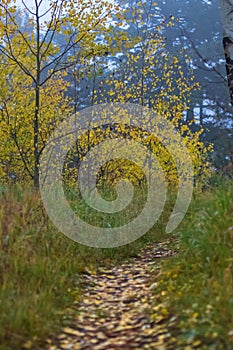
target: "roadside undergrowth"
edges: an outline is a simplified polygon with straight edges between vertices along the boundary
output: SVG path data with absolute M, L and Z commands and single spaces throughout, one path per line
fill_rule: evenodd
M 176 317 L 176 327 L 172 327 L 170 331 L 177 340 L 177 349 L 183 349 L 187 350 L 195 348 L 205 349 L 228 350 L 233 349 L 233 229 L 233 183 L 229 181 L 221 181 L 216 185 L 195 196 L 188 213 L 178 231 L 180 239 L 179 248 L 179 253 L 164 262 L 161 271 L 161 276 L 153 293 L 157 294 L 155 309 L 159 299 L 161 304 L 165 303 L 170 314 Z

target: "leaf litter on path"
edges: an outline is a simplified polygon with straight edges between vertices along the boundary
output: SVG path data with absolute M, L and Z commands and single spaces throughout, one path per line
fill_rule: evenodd
M 160 243 L 156 243 L 147 247 L 134 258 L 127 262 L 121 264 L 110 269 L 100 268 L 97 274 L 87 272 L 83 277 L 85 285 L 84 295 L 81 302 L 77 302 L 74 306 L 77 310 L 77 315 L 68 327 L 64 327 L 59 335 L 54 336 L 52 339 L 47 340 L 47 350 L 79 350 L 83 349 L 92 350 L 139 349 L 160 350 L 175 349 L 175 345 L 176 339 L 169 333 L 169 329 L 175 321 L 175 317 L 171 316 L 165 305 L 159 304 L 154 308 L 156 295 L 153 290 L 156 289 L 156 283 L 152 283 L 152 279 L 160 270 L 161 258 L 169 257 L 176 252 L 171 247 L 172 240 L 167 240 Z M 149 317 L 152 310 L 153 312 L 153 317 Z

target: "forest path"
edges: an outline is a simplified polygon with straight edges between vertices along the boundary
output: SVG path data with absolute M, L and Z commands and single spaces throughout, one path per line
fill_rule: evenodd
M 123 263 L 111 269 L 102 269 L 95 275 L 90 273 L 84 274 L 84 281 L 86 285 L 82 302 L 78 303 L 77 316 L 70 326 L 63 328 L 61 334 L 48 341 L 48 350 L 73 350 L 86 349 L 91 350 L 140 349 L 151 349 L 161 350 L 174 349 L 176 339 L 172 337 L 169 331 L 169 327 L 172 327 L 176 318 L 169 314 L 168 309 L 159 303 L 159 297 L 156 293 L 156 283 L 153 283 L 160 271 L 161 259 L 173 255 L 175 252 L 171 247 L 172 240 L 168 240 L 148 246 L 139 254 L 128 262 Z

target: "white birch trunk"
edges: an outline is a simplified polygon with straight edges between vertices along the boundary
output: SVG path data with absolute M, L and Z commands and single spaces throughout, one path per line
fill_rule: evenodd
M 225 55 L 226 63 L 226 70 L 231 101 L 232 107 L 233 105 L 233 0 L 219 0 L 220 4 L 222 18 L 223 30 L 223 46 Z

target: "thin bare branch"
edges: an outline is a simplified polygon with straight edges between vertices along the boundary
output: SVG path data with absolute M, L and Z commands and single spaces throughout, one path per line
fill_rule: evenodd
M 34 77 L 22 62 L 20 62 L 16 56 L 14 54 L 8 32 L 6 29 L 5 34 L 7 38 L 7 42 L 9 47 L 9 51 L 7 50 L 6 52 L 8 53 L 7 57 L 18 65 L 25 74 L 28 75 L 35 83 L 35 79 Z M 0 47 L 0 49 L 4 54 L 4 52 Z
M 89 32 L 95 28 L 104 18 L 100 18 L 94 25 L 92 28 L 87 29 L 79 39 L 73 42 L 71 42 L 71 39 L 73 35 L 70 37 L 68 42 L 66 46 L 62 52 L 61 53 L 61 54 L 56 57 L 42 68 L 41 72 L 47 69 L 53 65 L 55 65 L 55 69 L 57 69 L 63 57 L 75 46 L 83 40 L 83 39 L 87 34 Z M 106 16 L 110 13 L 108 13 L 104 16 Z
M 197 55 L 201 60 L 203 62 L 207 65 L 208 65 L 208 59 L 205 58 L 198 49 L 189 35 L 185 28 L 182 25 L 180 26 L 182 34 L 188 39 L 192 47 L 192 48 Z M 208 71 L 212 70 L 213 71 L 219 76 L 224 80 L 222 81 L 226 81 L 226 79 L 224 75 L 213 66 L 209 68 Z
M 30 9 L 26 4 L 24 0 L 21 0 L 23 5 L 27 12 L 28 11 L 31 15 L 35 16 L 36 14 L 30 10 Z
M 57 27 L 59 22 L 59 18 L 61 14 L 62 9 L 62 5 L 64 1 L 65 0 L 62 0 L 62 2 L 60 5 L 60 7 L 58 7 L 58 2 L 56 2 L 56 7 L 55 5 L 54 10 L 51 16 L 50 22 L 46 32 L 44 36 L 42 42 L 41 40 L 40 48 L 42 48 L 48 36 L 51 31 L 52 26 L 54 25 L 54 29 L 52 30 L 52 34 L 46 46 L 46 48 L 42 54 L 41 55 L 42 59 L 45 56 L 49 49 L 50 45 L 51 45 L 53 40 L 56 33 Z M 58 14 L 57 12 L 58 9 Z
M 11 14 L 9 11 L 7 11 L 8 15 L 13 23 L 16 27 L 16 32 L 18 32 L 26 44 L 31 53 L 35 56 L 36 56 L 36 54 L 32 47 L 32 46 L 29 42 L 24 34 L 20 29 L 19 25 L 16 23 L 15 19 Z

